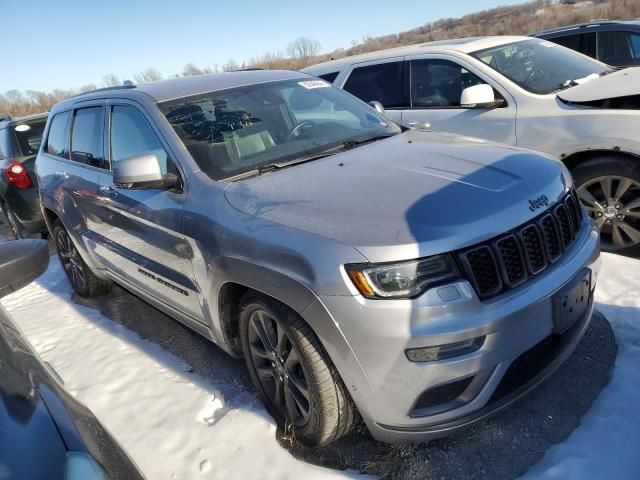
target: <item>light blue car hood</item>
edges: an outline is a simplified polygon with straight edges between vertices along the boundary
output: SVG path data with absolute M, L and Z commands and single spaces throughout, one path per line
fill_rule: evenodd
M 411 131 L 323 159 L 231 183 L 224 193 L 232 206 L 241 211 L 264 219 L 334 239 L 356 248 L 371 261 L 390 261 L 450 251 L 477 243 L 509 230 L 542 213 L 545 207 L 533 208 L 529 201 L 543 196 L 555 203 L 571 184 L 571 178 L 561 163 L 537 153 L 450 134 Z

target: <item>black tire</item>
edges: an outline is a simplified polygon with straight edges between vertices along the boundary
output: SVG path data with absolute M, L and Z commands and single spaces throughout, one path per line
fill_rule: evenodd
M 247 367 L 260 397 L 267 409 L 285 432 L 304 445 L 315 447 L 325 445 L 347 434 L 353 429 L 358 417 L 357 410 L 339 374 L 312 329 L 297 313 L 279 302 L 258 293 L 249 292 L 242 298 L 240 312 L 240 329 L 242 348 Z M 268 326 L 262 332 L 269 330 L 267 343 L 276 344 L 271 357 L 264 347 L 264 342 L 255 327 L 258 323 Z M 282 392 L 280 404 L 274 400 L 277 383 L 276 374 L 284 372 L 281 378 Z M 308 414 L 304 416 L 304 407 L 300 404 L 308 404 Z M 281 342 L 274 342 L 277 338 L 282 338 Z M 271 359 L 280 354 L 280 358 Z M 274 362 L 280 362 L 276 368 Z M 283 346 L 278 350 L 277 345 Z M 306 389 L 307 395 L 302 394 Z M 272 373 L 265 373 L 270 369 Z
M 103 280 L 95 276 L 89 267 L 82 258 L 68 233 L 62 224 L 60 220 L 55 220 L 53 226 L 53 238 L 60 261 L 67 276 L 75 292 L 81 296 L 89 298 L 99 296 L 107 293 L 111 290 L 112 282 L 107 280 Z
M 617 156 L 608 156 L 604 155 L 589 160 L 578 165 L 572 169 L 577 193 L 589 214 L 596 222 L 601 229 L 601 250 L 629 256 L 640 256 L 640 166 L 637 162 Z
M 26 238 L 26 235 L 22 226 L 12 210 L 8 205 L 2 203 L 2 209 L 3 213 L 6 218 L 13 235 L 16 240 Z

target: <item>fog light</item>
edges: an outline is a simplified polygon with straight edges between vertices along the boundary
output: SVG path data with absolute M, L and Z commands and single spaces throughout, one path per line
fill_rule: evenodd
M 407 358 L 413 362 L 426 362 L 446 359 L 471 353 L 481 348 L 485 340 L 485 336 L 472 339 L 438 346 L 407 349 L 405 351 Z

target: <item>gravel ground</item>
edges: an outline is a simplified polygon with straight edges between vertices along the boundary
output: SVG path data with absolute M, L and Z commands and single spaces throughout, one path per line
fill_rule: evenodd
M 566 439 L 576 427 L 599 393 L 607 385 L 617 350 L 611 327 L 602 316 L 596 315 L 587 333 L 573 354 L 557 372 L 537 390 L 504 412 L 471 428 L 450 437 L 434 441 L 429 444 L 395 447 L 375 442 L 363 426 L 359 426 L 355 433 L 325 448 L 311 449 L 281 443 L 296 457 L 311 463 L 339 469 L 349 468 L 391 479 L 401 478 L 432 479 L 510 479 L 518 477 L 539 460 L 550 446 Z M 242 361 L 230 357 L 208 341 L 117 286 L 111 293 L 100 298 L 90 300 L 74 297 L 75 302 L 98 310 L 107 317 L 140 335 L 144 339 L 157 344 L 183 361 L 202 376 L 252 389 L 251 383 Z M 0 224 L 0 236 L 6 236 L 6 225 Z

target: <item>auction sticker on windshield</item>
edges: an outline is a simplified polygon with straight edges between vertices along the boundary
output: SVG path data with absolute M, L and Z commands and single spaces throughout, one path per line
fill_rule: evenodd
M 330 84 L 322 80 L 311 80 L 307 81 L 301 81 L 297 83 L 306 89 L 324 88 L 328 87 L 332 84 Z

